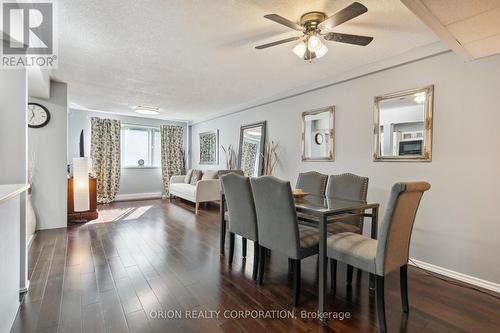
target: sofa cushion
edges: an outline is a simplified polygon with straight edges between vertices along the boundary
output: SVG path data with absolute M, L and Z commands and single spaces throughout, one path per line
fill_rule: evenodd
M 182 195 L 194 198 L 196 193 L 196 186 L 194 185 L 182 183 L 174 183 L 170 185 L 170 193 L 180 195 Z
M 202 178 L 200 179 L 205 180 L 209 180 L 218 179 L 218 170 L 208 170 L 204 172 Z
M 186 173 L 185 180 L 184 178 L 184 183 L 189 184 L 190 184 L 192 175 L 193 169 L 189 169 Z
M 202 171 L 200 170 L 193 169 L 192 172 L 190 183 L 192 185 L 196 185 L 197 182 L 202 179 L 202 175 L 203 175 Z

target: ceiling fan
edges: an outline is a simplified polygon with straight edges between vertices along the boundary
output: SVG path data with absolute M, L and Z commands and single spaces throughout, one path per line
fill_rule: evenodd
M 300 23 L 296 23 L 276 14 L 270 14 L 263 16 L 266 18 L 295 30 L 302 32 L 302 36 L 292 37 L 254 47 L 257 49 L 262 49 L 298 40 L 301 40 L 299 44 L 294 47 L 293 52 L 299 57 L 305 60 L 312 61 L 312 59 L 323 57 L 328 52 L 328 48 L 322 43 L 320 37 L 326 39 L 324 40 L 364 46 L 368 45 L 373 39 L 372 37 L 331 32 L 327 31 L 354 18 L 363 14 L 369 10 L 359 2 L 355 2 L 327 18 L 325 13 L 316 11 L 303 14 L 300 19 Z

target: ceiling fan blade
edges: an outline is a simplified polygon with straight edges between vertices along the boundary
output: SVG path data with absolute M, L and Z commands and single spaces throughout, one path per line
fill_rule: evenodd
M 327 40 L 331 41 L 357 45 L 364 46 L 368 45 L 373 39 L 373 37 L 364 36 L 339 33 L 330 32 L 330 33 L 325 34 L 323 37 Z
M 358 16 L 368 11 L 368 9 L 363 5 L 357 2 L 355 2 L 350 5 L 332 15 L 319 24 L 318 27 L 322 30 L 327 30 L 337 26 Z
M 300 39 L 300 37 L 291 37 L 286 39 L 285 39 L 269 43 L 261 45 L 254 47 L 257 49 L 262 49 L 285 43 L 293 41 Z
M 285 18 L 279 15 L 275 14 L 267 14 L 269 15 L 264 15 L 264 17 L 275 22 L 283 25 L 295 30 L 302 31 L 305 29 L 300 25 Z

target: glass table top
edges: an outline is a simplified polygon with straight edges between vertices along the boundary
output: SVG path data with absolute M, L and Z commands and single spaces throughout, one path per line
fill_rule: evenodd
M 348 199 L 329 197 L 317 195 L 308 195 L 301 198 L 294 198 L 296 208 L 301 211 L 312 213 L 329 214 L 348 212 L 367 209 L 373 208 L 378 206 L 378 204 L 369 204 L 364 201 L 346 200 Z

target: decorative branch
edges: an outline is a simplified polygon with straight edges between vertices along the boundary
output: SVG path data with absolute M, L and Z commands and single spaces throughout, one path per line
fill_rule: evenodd
M 277 150 L 278 148 L 278 144 L 273 141 L 265 143 L 264 152 L 262 155 L 263 159 L 264 171 L 264 175 L 272 176 L 273 175 L 275 166 L 278 160 Z
M 229 145 L 227 149 L 223 146 L 222 147 L 223 150 L 225 155 L 226 163 L 226 168 L 229 170 L 235 170 L 237 167 L 237 156 L 235 151 L 231 144 Z

